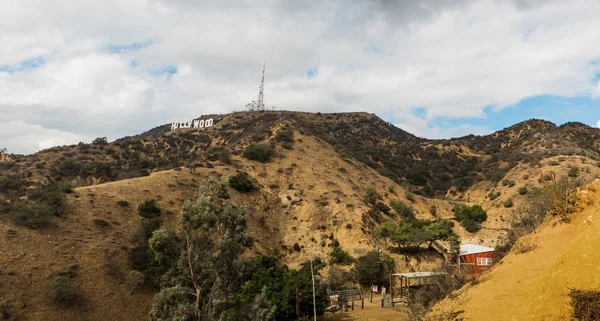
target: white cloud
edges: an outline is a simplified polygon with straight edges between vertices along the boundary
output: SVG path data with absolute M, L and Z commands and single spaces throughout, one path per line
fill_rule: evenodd
M 210 113 L 239 110 L 256 97 L 262 63 L 267 62 L 265 102 L 281 109 L 316 111 L 366 111 L 389 115 L 393 121 L 419 135 L 437 137 L 487 132 L 490 128 L 465 125 L 449 129 L 431 124 L 441 116 L 454 118 L 483 116 L 483 107 L 491 105 L 501 108 L 530 96 L 546 94 L 568 96 L 600 92 L 593 80 L 600 68 L 600 44 L 597 40 L 599 1 L 435 1 L 361 1 L 347 2 L 317 1 L 303 2 L 265 1 L 101 0 L 77 1 L 7 0 L 0 11 L 0 122 L 19 122 L 28 125 L 14 127 L 10 137 L 23 143 L 15 144 L 0 135 L 0 147 L 11 146 L 9 152 L 32 152 L 52 144 L 74 143 L 83 138 L 107 136 L 111 139 L 140 132 L 160 124 Z M 40 67 L 12 73 L 3 71 L 2 66 L 17 66 L 25 59 L 42 56 L 46 63 Z M 145 42 L 149 39 L 155 43 L 141 50 L 110 53 L 110 46 Z M 424 126 L 406 122 L 406 116 L 415 107 L 425 107 Z M 154 72 L 166 66 L 177 66 L 179 72 L 169 77 Z M 306 77 L 306 69 L 319 68 L 316 77 Z M 39 126 L 33 135 L 29 126 Z
M 598 122 L 596 124 L 597 127 L 600 128 L 600 120 L 598 120 Z
M 441 126 L 429 120 L 421 118 L 409 114 L 404 117 L 404 121 L 394 125 L 400 128 L 419 137 L 424 137 L 432 139 L 445 139 L 462 137 L 470 134 L 479 135 L 491 134 L 492 130 L 489 126 L 478 126 L 466 124 L 462 124 L 455 126 Z

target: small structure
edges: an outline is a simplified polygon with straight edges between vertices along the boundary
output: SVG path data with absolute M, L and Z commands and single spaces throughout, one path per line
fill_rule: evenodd
M 493 263 L 493 259 L 495 255 L 495 249 L 493 248 L 472 244 L 465 244 L 460 246 L 458 257 L 456 259 L 456 264 L 449 256 L 450 266 L 457 266 L 460 270 L 464 269 L 469 274 L 480 274 L 484 271 L 490 268 Z
M 336 304 L 339 308 L 339 310 L 346 311 L 350 304 L 353 311 L 354 309 L 354 301 L 361 301 L 361 308 L 364 309 L 364 297 L 361 289 L 345 289 L 347 290 L 329 291 L 328 289 L 328 294 L 330 298 L 332 305 L 334 300 L 337 300 Z
M 408 303 L 408 299 L 410 292 L 430 283 L 431 278 L 446 274 L 443 272 L 410 272 L 408 273 L 401 273 L 391 274 L 390 279 L 390 294 L 391 298 L 390 300 L 393 307 L 397 303 Z M 400 289 L 399 293 L 394 293 L 394 277 L 400 277 Z M 394 301 L 394 294 L 399 295 L 399 301 Z

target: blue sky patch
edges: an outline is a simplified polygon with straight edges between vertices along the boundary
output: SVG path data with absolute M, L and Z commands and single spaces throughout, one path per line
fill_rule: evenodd
M 318 73 L 318 68 L 316 67 L 312 68 L 311 68 L 306 71 L 306 75 L 308 78 L 312 78 L 316 76 Z
M 178 71 L 178 69 L 176 65 L 167 65 L 153 70 L 150 72 L 154 75 L 159 76 L 166 76 L 168 80 L 169 79 L 170 79 L 172 75 L 176 74 Z
M 12 66 L 10 65 L 0 65 L 0 72 L 15 73 L 37 68 L 41 66 L 46 63 L 46 59 L 42 56 L 38 56 L 40 57 L 35 57 L 24 60 L 17 64 Z
M 111 53 L 116 54 L 134 52 L 144 49 L 156 43 L 156 41 L 152 39 L 147 39 L 147 40 L 140 42 L 135 42 L 125 45 L 109 45 L 107 50 Z

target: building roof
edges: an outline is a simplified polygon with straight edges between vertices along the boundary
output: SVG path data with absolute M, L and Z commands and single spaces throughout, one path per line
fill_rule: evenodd
M 460 250 L 459 254 L 460 256 L 473 254 L 489 252 L 495 251 L 495 249 L 493 248 L 472 244 L 464 244 L 460 246 Z
M 411 272 L 409 273 L 402 273 L 392 274 L 392 276 L 400 276 L 410 278 L 421 278 L 428 277 L 446 274 L 442 272 Z

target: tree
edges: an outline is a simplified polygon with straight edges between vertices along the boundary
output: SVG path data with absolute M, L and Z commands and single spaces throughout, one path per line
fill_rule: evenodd
M 389 255 L 375 250 L 374 250 L 358 258 L 354 268 L 358 282 L 363 286 L 368 287 L 375 285 L 382 286 L 389 284 L 389 276 L 394 270 L 394 261 Z
M 410 246 L 419 246 L 424 243 L 429 242 L 430 247 L 434 241 L 439 240 L 448 241 L 454 244 L 458 242 L 458 238 L 453 229 L 454 223 L 448 219 L 438 218 L 432 221 L 414 219 L 410 221 L 401 221 L 396 223 L 388 222 L 384 223 L 377 228 L 376 233 L 381 237 L 389 239 L 392 242 L 397 244 L 399 248 Z
M 237 302 L 234 295 L 241 285 L 244 264 L 241 257 L 246 247 L 251 246 L 251 239 L 246 236 L 247 224 L 243 210 L 233 206 L 217 196 L 223 187 L 223 183 L 213 178 L 209 178 L 200 186 L 197 198 L 185 202 L 179 215 L 179 236 L 180 242 L 176 242 L 170 234 L 163 230 L 156 231 L 150 240 L 151 249 L 157 260 L 164 259 L 169 255 L 175 255 L 179 257 L 177 265 L 171 268 L 165 275 L 170 277 L 170 286 L 164 288 L 155 298 L 155 305 L 151 314 L 151 320 L 163 320 L 164 311 L 188 311 L 191 306 L 194 320 L 217 320 L 235 310 L 231 310 Z M 167 264 L 173 260 L 165 260 Z
M 107 145 L 108 143 L 107 137 L 97 137 L 97 138 L 93 140 L 92 144 L 95 145 Z

